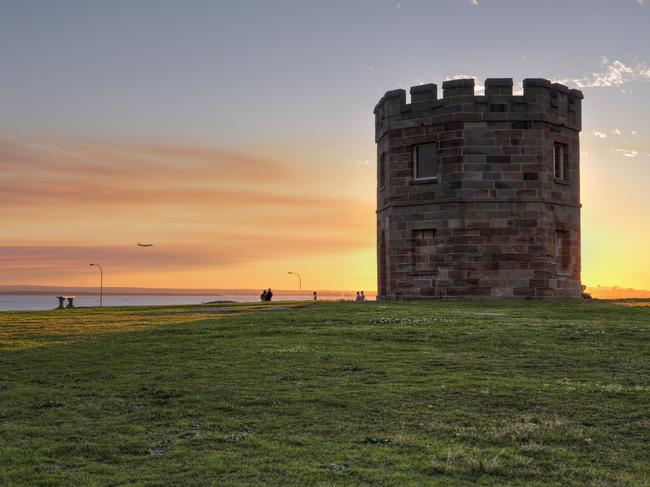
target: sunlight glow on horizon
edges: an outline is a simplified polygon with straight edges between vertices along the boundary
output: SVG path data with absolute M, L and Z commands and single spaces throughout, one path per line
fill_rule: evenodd
M 21 169 L 20 174 L 0 180 L 0 215 L 11 232 L 5 231 L 0 260 L 3 269 L 1 285 L 95 285 L 95 276 L 86 269 L 86 261 L 101 260 L 106 265 L 109 285 L 141 287 L 229 288 L 290 287 L 284 268 L 300 267 L 313 289 L 376 289 L 374 214 L 374 165 L 356 164 L 346 168 L 363 192 L 352 191 L 343 198 L 337 172 L 321 174 L 313 191 L 298 191 L 294 185 L 307 187 L 314 178 L 301 170 L 299 160 L 280 162 L 272 155 L 169 146 L 102 144 L 74 145 L 49 142 L 1 145 L 0 161 L 6 169 L 10 162 Z M 604 199 L 601 189 L 609 175 L 604 169 L 613 164 L 635 164 L 644 160 L 628 161 L 611 149 L 617 144 L 583 132 L 583 146 L 589 149 L 582 162 L 583 236 L 583 282 L 589 285 L 620 286 L 641 289 L 650 287 L 644 266 L 637 265 L 646 258 L 645 244 L 650 238 L 650 228 L 643 225 L 643 215 L 622 211 L 620 205 L 637 207 L 642 194 L 614 187 Z M 144 239 L 157 243 L 152 249 L 137 248 L 134 242 Z M 165 163 L 166 159 L 184 161 L 183 165 Z M 328 198 L 326 188 L 339 194 Z M 221 175 L 215 183 L 212 173 Z

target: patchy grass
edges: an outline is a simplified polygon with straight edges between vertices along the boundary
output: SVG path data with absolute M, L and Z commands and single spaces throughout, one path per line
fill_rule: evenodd
M 598 302 L 445 301 L 428 303 L 307 303 L 87 309 L 0 313 L 0 485 L 402 485 L 509 485 L 650 486 L 650 307 Z

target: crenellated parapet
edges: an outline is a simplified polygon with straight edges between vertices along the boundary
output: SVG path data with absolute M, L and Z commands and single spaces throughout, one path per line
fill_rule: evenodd
M 375 140 L 378 141 L 388 130 L 409 128 L 422 123 L 432 124 L 456 121 L 485 122 L 496 121 L 539 121 L 580 131 L 581 127 L 581 102 L 583 98 L 582 92 L 548 80 L 539 78 L 528 78 L 523 80 L 523 95 L 513 95 L 513 78 L 488 78 L 485 82 L 485 91 L 483 95 L 475 95 L 475 79 L 460 79 L 445 81 L 442 85 L 442 98 L 438 98 L 438 87 L 434 83 L 415 86 L 410 89 L 410 103 L 407 103 L 406 91 L 402 89 L 389 91 L 380 100 L 374 109 L 376 128 Z

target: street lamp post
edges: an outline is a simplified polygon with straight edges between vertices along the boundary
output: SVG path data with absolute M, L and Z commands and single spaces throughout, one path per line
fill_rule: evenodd
M 292 274 L 297 276 L 299 281 L 299 289 L 300 293 L 302 291 L 301 276 L 296 272 L 289 271 L 288 274 Z
M 99 268 L 100 272 L 100 302 L 99 306 L 102 307 L 103 289 L 103 270 L 100 264 L 97 264 L 91 263 L 90 266 L 95 266 Z

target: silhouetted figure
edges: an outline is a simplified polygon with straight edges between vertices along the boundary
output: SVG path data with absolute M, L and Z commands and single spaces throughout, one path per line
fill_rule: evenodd
M 361 290 L 360 295 L 360 300 L 361 302 L 365 302 L 366 298 L 363 290 L 362 292 Z
M 267 290 L 263 290 L 263 291 L 260 296 L 260 299 L 262 302 L 267 301 Z
M 355 302 L 361 302 L 362 298 L 361 299 L 361 294 L 358 290 L 356 294 Z
M 317 293 L 315 290 L 313 293 L 313 300 L 316 301 L 317 299 Z
M 266 301 L 270 302 L 272 300 L 273 294 L 271 289 L 269 288 L 266 292 Z

